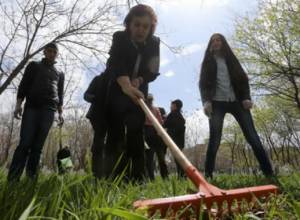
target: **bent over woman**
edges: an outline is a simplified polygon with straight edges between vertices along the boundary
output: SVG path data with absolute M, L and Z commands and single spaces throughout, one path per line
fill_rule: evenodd
M 144 142 L 143 131 L 145 116 L 142 110 L 137 104 L 137 99 L 146 97 L 148 93 L 148 84 L 158 76 L 159 64 L 159 46 L 160 42 L 159 38 L 154 36 L 154 33 L 157 22 L 157 18 L 152 8 L 146 5 L 140 4 L 131 8 L 124 21 L 125 30 L 114 33 L 106 70 L 112 77 L 108 95 L 108 125 L 107 142 L 105 152 L 106 164 L 105 162 L 107 176 L 113 175 L 114 176 L 121 174 L 127 166 L 128 169 L 125 176 L 134 180 L 141 180 L 145 174 L 144 169 Z

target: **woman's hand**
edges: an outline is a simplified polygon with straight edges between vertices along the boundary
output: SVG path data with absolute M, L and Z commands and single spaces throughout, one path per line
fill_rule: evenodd
M 21 99 L 17 99 L 17 100 L 14 112 L 14 117 L 17 119 L 21 119 L 22 113 L 23 112 L 22 105 L 22 101 Z
M 139 88 L 140 84 L 139 80 L 136 78 L 132 80 L 131 81 L 131 85 L 136 88 Z
M 135 104 L 138 104 L 138 99 L 142 98 L 143 100 L 144 98 L 144 97 L 143 93 L 134 86 L 133 86 L 131 81 L 130 80 L 128 76 L 121 76 L 117 78 L 118 85 L 119 84 L 121 87 L 123 92 L 132 99 Z M 138 77 L 137 79 L 139 79 Z
M 21 105 L 16 105 L 14 112 L 14 117 L 17 119 L 21 119 L 23 109 L 22 111 L 22 109 Z
M 212 103 L 209 101 L 208 101 L 204 103 L 204 112 L 207 117 L 210 118 L 212 113 Z
M 64 123 L 64 119 L 62 115 L 63 112 L 62 107 L 63 106 L 59 106 L 58 109 L 58 126 L 61 127 L 62 127 Z
M 143 100 L 144 98 L 144 96 L 142 92 L 136 88 L 132 86 L 125 86 L 127 87 L 122 87 L 122 91 L 131 98 L 134 103 L 137 104 L 138 104 L 138 99 L 142 98 Z
M 143 82 L 143 78 L 141 77 L 137 77 L 139 78 L 136 78 L 132 80 L 131 81 L 131 85 L 136 88 L 139 88 Z
M 252 108 L 253 106 L 253 102 L 251 100 L 245 99 L 247 100 L 243 100 L 242 103 L 244 109 L 248 110 Z

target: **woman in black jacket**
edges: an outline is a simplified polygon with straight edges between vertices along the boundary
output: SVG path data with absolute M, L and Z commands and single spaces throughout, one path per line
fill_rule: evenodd
M 246 139 L 251 146 L 263 172 L 267 176 L 273 176 L 273 170 L 270 161 L 255 129 L 252 117 L 250 111 L 253 105 L 251 99 L 248 78 L 238 60 L 232 51 L 223 35 L 217 33 L 217 34 L 212 35 L 208 44 L 202 64 L 199 86 L 205 114 L 209 117 L 209 123 L 210 133 L 208 146 L 205 165 L 205 173 L 207 177 L 211 177 L 214 169 L 216 154 L 220 143 L 224 118 L 226 113 L 231 113 L 235 118 L 239 124 L 243 132 Z
M 131 8 L 124 21 L 125 30 L 114 33 L 112 44 L 109 54 L 110 55 L 105 72 L 110 75 L 111 81 L 107 98 L 107 115 L 108 129 L 105 156 L 106 175 L 109 176 L 113 173 L 113 177 L 119 174 L 128 166 L 126 175 L 129 179 L 140 180 L 144 177 L 144 147 L 143 128 L 145 116 L 141 109 L 137 104 L 137 99 L 147 97 L 148 89 L 148 83 L 156 79 L 159 74 L 159 48 L 160 40 L 152 34 L 154 33 L 157 21 L 156 15 L 151 7 L 140 4 Z

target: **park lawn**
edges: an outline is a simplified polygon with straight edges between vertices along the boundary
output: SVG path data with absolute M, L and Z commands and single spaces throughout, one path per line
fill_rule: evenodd
M 68 174 L 64 176 L 58 176 L 54 174 L 40 175 L 38 182 L 34 183 L 25 178 L 16 184 L 8 186 L 6 183 L 6 176 L 2 170 L 0 173 L 0 220 L 13 219 L 121 219 L 149 219 L 145 210 L 134 210 L 132 204 L 135 200 L 145 198 L 156 198 L 187 194 L 193 187 L 192 182 L 185 180 L 179 180 L 175 176 L 171 176 L 168 180 L 163 180 L 158 176 L 154 182 L 148 182 L 138 185 L 130 183 L 126 183 L 120 178 L 113 181 L 101 180 L 96 181 L 91 175 L 73 174 Z M 265 203 L 259 204 L 260 208 L 256 210 L 234 215 L 233 219 L 300 219 L 300 173 L 291 174 L 278 177 L 283 185 L 283 193 Z M 219 174 L 210 182 L 219 187 L 226 189 L 250 186 L 269 184 L 265 178 L 261 176 L 235 175 Z M 151 219 L 159 219 L 158 215 Z

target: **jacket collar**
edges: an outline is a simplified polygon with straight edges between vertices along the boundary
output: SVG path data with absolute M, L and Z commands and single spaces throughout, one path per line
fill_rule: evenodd
M 55 66 L 53 65 L 57 62 L 55 60 L 54 62 L 47 60 L 49 59 L 43 58 L 41 62 L 46 65 L 51 66 Z

